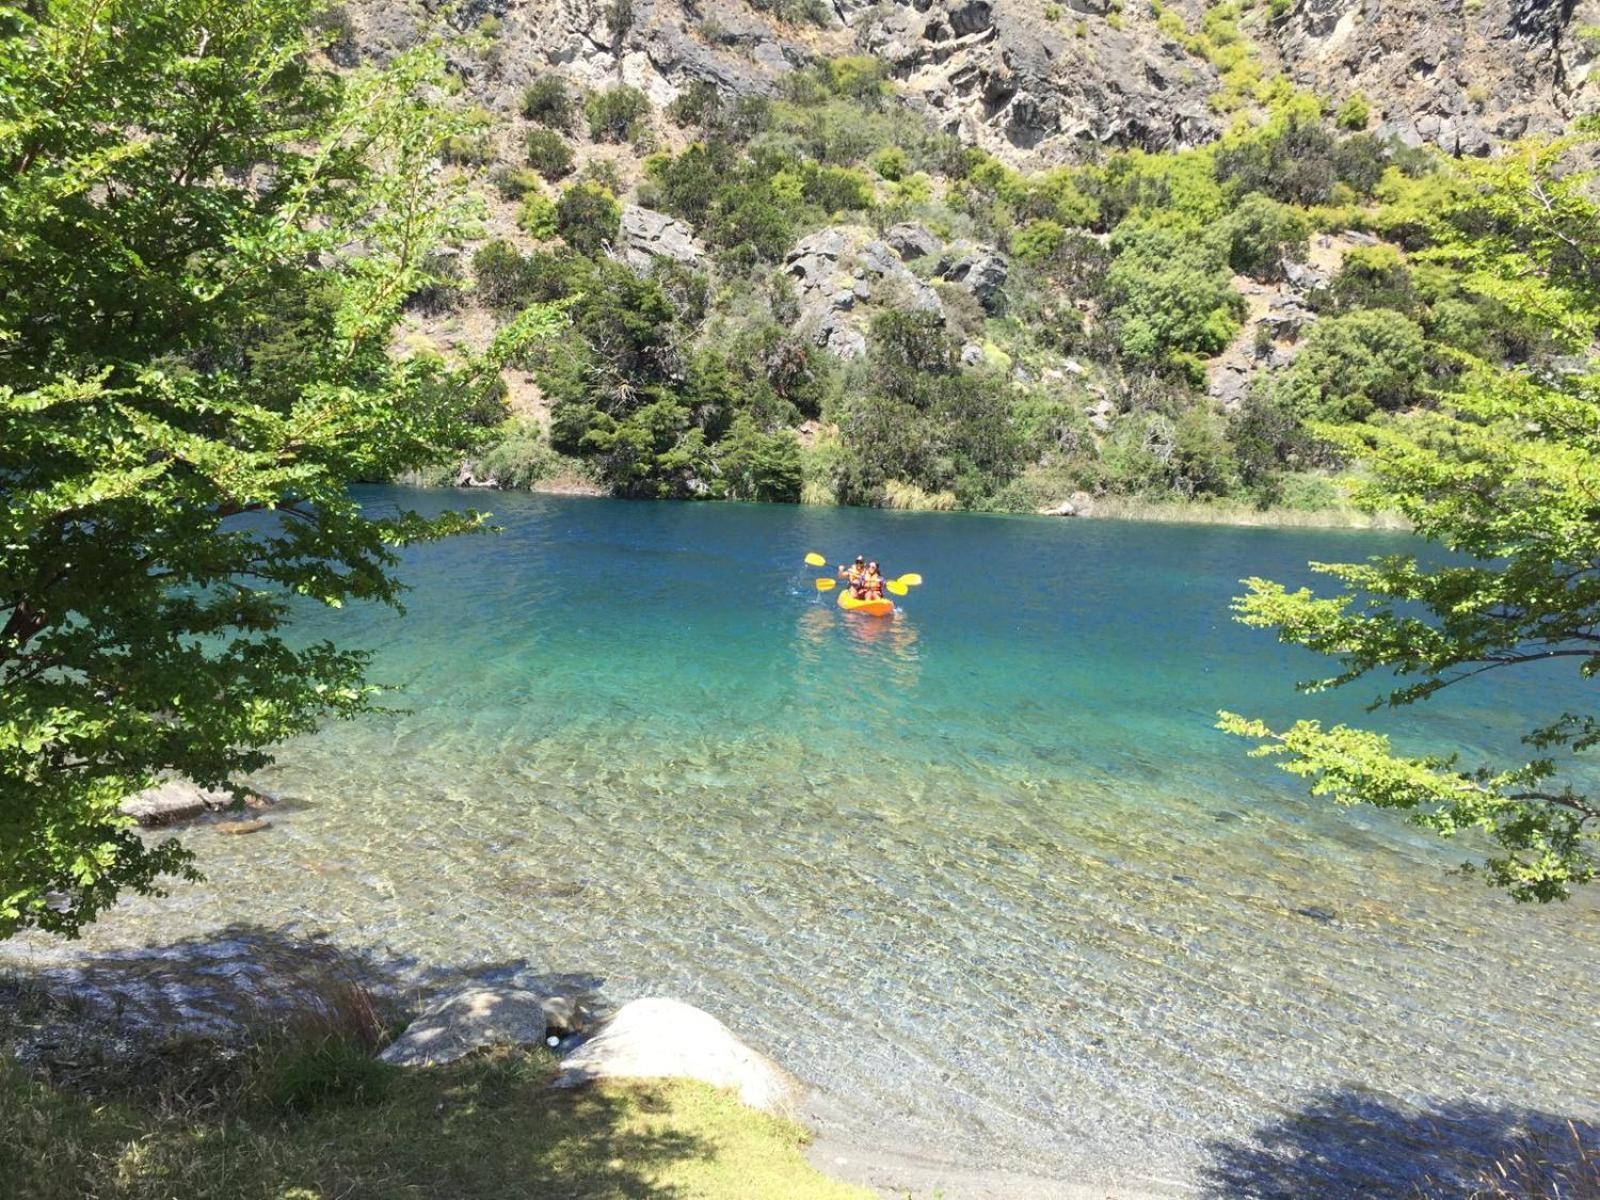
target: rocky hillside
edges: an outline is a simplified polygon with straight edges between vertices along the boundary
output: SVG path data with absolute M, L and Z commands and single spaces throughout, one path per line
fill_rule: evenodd
M 460 41 L 454 56 L 470 97 L 494 111 L 509 114 L 531 76 L 554 66 L 588 87 L 630 83 L 664 106 L 698 80 L 730 96 L 773 95 L 783 76 L 817 57 L 867 52 L 889 63 L 903 93 L 941 127 L 1020 166 L 1069 161 L 1102 147 L 1183 148 L 1213 140 L 1242 102 L 1241 88 L 1274 74 L 1338 103 L 1360 96 L 1371 108 L 1377 133 L 1476 155 L 1524 133 L 1557 130 L 1573 117 L 1600 108 L 1600 87 L 1590 76 L 1600 36 L 1600 0 L 1124 0 L 827 0 L 756 3 L 733 0 L 466 0 L 448 16 Z M 351 54 L 384 57 L 439 21 L 430 4 L 357 1 L 349 6 Z
M 338 63 L 380 62 L 430 36 L 441 40 L 473 126 L 445 155 L 485 186 L 487 223 L 440 265 L 441 283 L 414 306 L 415 343 L 483 342 L 519 303 L 567 299 L 576 331 L 562 350 L 508 374 L 497 414 L 513 416 L 500 449 L 461 469 L 458 483 L 595 487 L 623 494 L 1084 511 L 1098 500 L 1211 498 L 1317 507 L 1340 503 L 1339 462 L 1306 432 L 1317 421 L 1360 421 L 1406 408 L 1449 372 L 1452 352 L 1535 357 L 1555 350 L 1409 253 L 1425 248 L 1455 160 L 1489 159 L 1519 137 L 1562 132 L 1599 109 L 1600 0 L 545 0 L 468 0 L 451 7 L 356 0 L 333 15 Z

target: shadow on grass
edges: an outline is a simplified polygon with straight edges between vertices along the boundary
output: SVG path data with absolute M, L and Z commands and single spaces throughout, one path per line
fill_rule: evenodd
M 1519 1108 L 1499 1108 L 1466 1101 L 1415 1107 L 1358 1088 L 1324 1093 L 1291 1114 L 1261 1126 L 1248 1142 L 1211 1141 L 1204 1196 L 1220 1200 L 1301 1200 L 1305 1197 L 1414 1200 L 1600 1200 L 1600 1127 L 1590 1120 Z
M 555 1058 L 541 1048 L 484 1052 L 445 1067 L 409 1071 L 378 1062 L 371 1056 L 426 997 L 472 980 L 509 981 L 573 994 L 602 982 L 585 976 L 529 976 L 524 962 L 466 963 L 431 968 L 269 928 L 234 926 L 168 944 L 74 958 L 63 954 L 0 982 L 0 1127 L 17 1132 L 0 1151 L 0 1172 L 21 1200 L 53 1200 L 89 1195 L 125 1198 L 242 1196 L 638 1198 L 660 1200 L 685 1194 L 680 1182 L 715 1158 L 722 1103 L 672 1085 L 552 1090 Z

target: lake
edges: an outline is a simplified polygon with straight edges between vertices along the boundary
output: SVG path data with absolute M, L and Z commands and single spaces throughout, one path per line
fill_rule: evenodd
M 86 941 L 91 950 L 164 943 L 238 923 L 311 931 L 406 962 L 600 975 L 614 998 L 665 992 L 704 1006 L 866 1123 L 874 1139 L 1065 1177 L 1182 1194 L 1305 1151 L 1303 1194 L 1401 1194 L 1418 1155 L 1388 1137 L 1363 1138 L 1360 1114 L 1377 1112 L 1458 1144 L 1523 1114 L 1594 1119 L 1600 1090 L 1600 1036 L 1593 997 L 1600 938 L 1593 899 L 1547 908 L 1522 907 L 1452 869 L 1468 855 L 1379 812 L 1334 809 L 1212 727 L 1222 707 L 1282 722 L 1294 715 L 1376 720 L 1406 745 L 1503 750 L 1531 720 L 1580 703 L 1573 673 L 1531 671 L 1453 690 L 1423 709 L 1365 717 L 1377 685 L 1306 699 L 1292 688 L 1327 665 L 1231 622 L 1227 603 L 1245 574 L 1308 583 L 1307 559 L 1341 560 L 1407 548 L 1402 536 L 755 506 L 666 504 L 373 488 L 368 504 L 490 507 L 504 531 L 408 552 L 409 614 L 315 612 L 308 629 L 375 649 L 374 675 L 401 688 L 391 712 L 296 741 L 258 782 L 288 798 L 263 834 L 193 837 L 209 882 L 110 913 Z M 838 563 L 859 552 L 926 578 L 892 622 L 841 614 L 801 562 L 811 549 Z

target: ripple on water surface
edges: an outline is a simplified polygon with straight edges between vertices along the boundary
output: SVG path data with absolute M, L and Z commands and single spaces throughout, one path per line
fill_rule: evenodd
M 422 549 L 407 557 L 410 616 L 312 614 L 312 628 L 374 646 L 377 675 L 403 685 L 405 710 L 296 741 L 261 783 L 298 799 L 256 838 L 193 837 L 210 882 L 116 911 L 89 938 L 92 948 L 161 943 L 234 922 L 326 929 L 338 941 L 457 966 L 525 958 L 540 971 L 595 971 L 615 996 L 667 991 L 701 1003 L 873 1123 L 874 1132 L 965 1158 L 1087 1178 L 1193 1186 L 1233 1169 L 1257 1132 L 1299 1111 L 1315 1125 L 1330 1094 L 1388 1106 L 1467 1104 L 1593 1120 L 1600 1087 L 1600 1040 L 1589 996 L 1600 949 L 1592 901 L 1546 910 L 1522 909 L 1448 870 L 1461 856 L 1382 814 L 1326 811 L 1210 729 L 1217 709 L 1351 717 L 1367 697 L 1297 699 L 1290 685 L 1316 664 L 1227 621 L 1226 601 L 1246 573 L 1300 581 L 1307 558 L 1359 557 L 1398 546 L 1391 537 L 494 496 L 503 535 Z M 1443 739 L 1470 754 L 1505 746 L 1535 713 L 1560 711 L 1565 678 L 1546 674 L 1384 719 L 1399 739 Z M 797 567 L 807 549 L 841 559 L 861 549 L 928 578 L 892 623 L 841 615 Z M 1407 1166 L 1368 1153 L 1334 1154 L 1319 1176 L 1324 1194 L 1397 1191 Z M 374 489 L 368 501 L 438 507 L 454 497 Z

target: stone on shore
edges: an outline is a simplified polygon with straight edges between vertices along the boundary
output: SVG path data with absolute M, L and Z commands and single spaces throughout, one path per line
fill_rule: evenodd
M 561 997 L 545 996 L 515 988 L 492 986 L 477 986 L 450 996 L 429 1007 L 408 1026 L 404 1033 L 378 1056 L 382 1061 L 401 1066 L 433 1066 L 452 1062 L 476 1050 L 495 1045 L 527 1046 L 543 1044 L 550 1024 L 565 1025 L 571 1018 Z
M 743 1044 L 717 1018 L 687 1003 L 668 998 L 645 998 L 626 1003 L 565 1059 L 555 1086 L 572 1087 L 603 1079 L 687 1078 L 734 1090 L 745 1105 L 764 1111 L 792 1115 L 798 1107 L 800 1084 L 771 1061 Z

